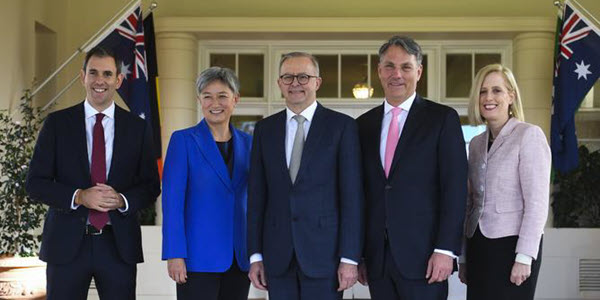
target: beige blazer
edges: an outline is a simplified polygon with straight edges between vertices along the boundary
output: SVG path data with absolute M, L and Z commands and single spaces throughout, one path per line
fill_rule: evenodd
M 465 233 L 466 237 L 472 237 L 478 224 L 483 235 L 488 238 L 496 238 L 519 235 L 515 252 L 537 258 L 539 244 L 548 215 L 551 160 L 551 152 L 544 134 L 538 126 L 518 121 L 516 118 L 511 118 L 505 125 L 488 151 L 488 142 L 489 130 L 473 138 L 469 146 L 469 183 L 470 187 L 466 210 Z

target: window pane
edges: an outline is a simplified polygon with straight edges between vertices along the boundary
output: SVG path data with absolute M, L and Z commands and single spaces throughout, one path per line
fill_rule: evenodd
M 475 73 L 474 75 L 482 68 L 490 64 L 499 63 L 501 63 L 501 55 L 499 54 L 475 54 L 475 70 L 474 68 Z
M 317 93 L 317 98 L 338 98 L 338 55 L 315 55 L 319 63 L 320 73 L 321 78 L 322 76 L 322 83 L 320 88 Z
M 465 98 L 469 96 L 469 92 L 472 81 L 472 54 L 448 54 L 446 57 L 446 97 L 461 97 Z
M 416 92 L 421 96 L 423 97 L 427 97 L 427 90 L 428 86 L 427 75 L 427 70 L 428 62 L 427 55 L 423 55 L 423 59 L 422 63 L 423 69 L 422 74 L 419 81 L 418 80 Z
M 341 81 L 341 98 L 354 98 L 352 90 L 357 83 L 366 83 L 368 74 L 368 55 L 342 55 L 341 60 L 342 67 L 341 74 L 342 74 Z
M 235 71 L 235 54 L 210 54 L 210 66 L 216 66 L 229 68 Z
M 372 98 L 377 98 L 381 99 L 384 98 L 384 94 L 378 74 L 378 70 L 379 56 L 375 54 L 374 54 L 370 56 L 371 64 L 370 77 L 371 75 L 371 85 L 374 89 L 374 92 Z
M 264 69 L 263 59 L 264 60 L 263 54 L 239 54 L 239 69 L 238 74 L 241 86 L 240 93 L 242 97 L 263 97 Z

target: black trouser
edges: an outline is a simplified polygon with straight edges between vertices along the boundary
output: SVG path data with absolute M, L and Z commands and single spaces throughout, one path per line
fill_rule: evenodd
M 467 299 L 472 300 L 478 300 L 482 299 L 491 300 L 533 300 L 542 257 L 542 240 L 540 240 L 539 250 L 537 259 L 532 261 L 531 270 L 531 275 L 525 282 L 518 286 L 510 282 L 510 276 L 512 268 L 515 262 L 515 252 L 518 236 L 511 236 L 494 239 L 484 237 L 478 227 L 475 232 L 473 237 L 467 240 Z
M 342 292 L 337 291 L 339 284 L 336 273 L 331 274 L 331 276 L 320 278 L 315 278 L 307 276 L 301 269 L 296 259 L 295 255 L 292 255 L 292 259 L 288 270 L 283 274 L 275 276 L 271 276 L 266 271 L 267 282 L 267 286 L 270 300 L 338 300 L 342 299 Z
M 135 299 L 136 279 L 136 264 L 127 264 L 120 258 L 111 226 L 107 224 L 101 235 L 85 235 L 79 252 L 73 261 L 66 264 L 47 264 L 47 300 L 76 300 L 87 299 L 90 282 L 93 276 L 100 299 L 110 300 L 115 299 Z
M 447 281 L 439 282 L 428 284 L 424 273 L 422 279 L 409 279 L 401 275 L 391 253 L 388 241 L 386 238 L 384 253 L 384 269 L 382 277 L 374 280 L 369 278 L 369 290 L 371 295 L 371 299 L 376 300 L 446 300 L 448 295 L 448 285 Z
M 220 273 L 198 272 L 187 272 L 188 277 L 186 283 L 182 284 L 177 284 L 177 300 L 184 300 L 200 299 L 205 300 L 247 300 L 249 291 L 250 283 L 247 273 L 240 270 L 234 255 L 234 258 L 231 266 L 226 272 Z

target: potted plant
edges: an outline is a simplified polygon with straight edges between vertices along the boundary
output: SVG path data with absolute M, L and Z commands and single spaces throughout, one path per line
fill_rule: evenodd
M 554 213 L 554 227 L 573 227 L 600 228 L 600 151 L 595 151 L 590 153 L 586 146 L 581 146 L 578 151 L 579 153 L 579 166 L 573 171 L 566 173 L 556 172 L 555 177 L 552 208 Z
M 43 111 L 32 106 L 32 100 L 27 90 L 20 100 L 18 110 L 13 114 L 6 110 L 0 111 L 0 299 L 45 299 L 45 264 L 36 258 L 41 238 L 40 229 L 46 209 L 42 204 L 35 202 L 26 195 L 25 183 L 29 165 L 38 132 L 43 121 Z

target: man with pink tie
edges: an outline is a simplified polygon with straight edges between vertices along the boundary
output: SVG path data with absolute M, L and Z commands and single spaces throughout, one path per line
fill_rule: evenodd
M 380 47 L 378 73 L 385 95 L 385 102 L 357 118 L 362 154 L 366 212 L 366 237 L 364 251 L 364 260 L 359 267 L 359 282 L 369 285 L 372 299 L 425 300 L 441 300 L 447 298 L 448 291 L 447 278 L 455 268 L 455 257 L 460 254 L 465 202 L 467 193 L 467 163 L 464 142 L 457 111 L 423 98 L 416 93 L 416 87 L 422 73 L 422 54 L 420 46 L 411 38 L 395 36 Z

